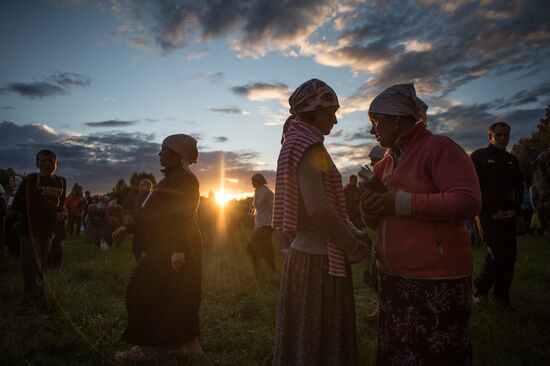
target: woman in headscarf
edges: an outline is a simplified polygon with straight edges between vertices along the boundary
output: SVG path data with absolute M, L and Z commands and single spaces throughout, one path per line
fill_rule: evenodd
M 333 89 L 320 80 L 313 79 L 306 82 L 296 89 L 289 99 L 291 116 L 287 120 L 283 129 L 282 146 L 278 160 L 274 202 L 273 226 L 280 231 L 291 245 L 283 266 L 278 308 L 273 365 L 357 365 L 355 311 L 351 272 L 349 263 L 363 260 L 367 255 L 366 237 L 354 227 L 347 216 L 341 176 L 323 144 L 324 135 L 328 135 L 337 120 L 335 114 L 339 107 L 338 99 Z
M 128 324 L 121 339 L 134 346 L 127 351 L 117 353 L 115 357 L 118 361 L 127 362 L 147 360 L 162 350 L 171 349 L 172 353 L 180 355 L 202 353 L 199 341 L 199 310 L 201 298 L 201 280 L 202 240 L 197 221 L 197 209 L 199 201 L 199 182 L 188 166 L 197 161 L 198 153 L 196 140 L 188 135 L 180 134 L 168 136 L 163 142 L 159 156 L 165 177 L 161 180 L 150 196 L 142 204 L 143 210 L 136 221 L 126 226 L 119 227 L 112 235 L 117 238 L 128 232 L 134 232 L 137 227 L 146 226 L 151 243 L 151 247 L 139 263 L 129 282 L 126 295 L 126 306 L 128 314 Z
M 379 144 L 390 150 L 374 168 L 375 174 L 389 189 L 384 193 L 367 190 L 362 197 L 362 208 L 367 225 L 377 230 L 376 251 L 379 274 L 378 285 L 379 307 L 376 365 L 471 365 L 470 318 L 471 280 L 473 260 L 469 234 L 465 226 L 465 220 L 476 215 L 481 209 L 481 194 L 473 163 L 464 150 L 448 137 L 432 134 L 426 127 L 427 105 L 417 97 L 413 84 L 394 85 L 376 97 L 370 105 L 369 116 Z

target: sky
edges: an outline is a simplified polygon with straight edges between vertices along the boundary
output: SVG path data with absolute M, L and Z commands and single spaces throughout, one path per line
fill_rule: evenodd
M 2 0 L 0 8 L 0 168 L 14 168 L 19 174 L 35 171 L 34 156 L 42 147 L 56 150 L 59 160 L 58 174 L 66 177 L 70 186 L 76 181 L 94 194 L 109 192 L 119 178 L 129 179 L 133 172 L 152 172 L 161 179 L 158 153 L 162 140 L 170 134 L 183 133 L 195 136 L 199 145 L 199 162 L 191 167 L 200 180 L 202 195 L 223 190 L 229 196 L 252 194 L 250 176 L 257 172 L 263 173 L 273 188 L 282 126 L 288 115 L 288 96 L 304 81 L 317 77 L 332 86 L 340 98 L 339 121 L 324 143 L 345 178 L 368 162 L 367 154 L 377 142 L 369 134 L 368 107 L 373 97 L 393 84 L 414 82 L 418 96 L 428 104 L 428 127 L 434 132 L 450 136 L 468 152 L 487 145 L 487 126 L 502 119 L 513 127 L 510 146 L 533 131 L 550 102 L 550 2 L 544 0 L 370 1 L 297 0 L 293 1 L 253 0 L 204 0 L 200 1 L 136 0 Z

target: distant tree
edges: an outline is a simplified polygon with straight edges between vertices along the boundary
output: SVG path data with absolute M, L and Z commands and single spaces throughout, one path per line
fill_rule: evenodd
M 0 184 L 4 187 L 6 187 L 8 185 L 10 176 L 7 170 L 1 169 L 0 170 Z
M 530 182 L 533 174 L 532 169 L 532 163 L 540 153 L 550 146 L 550 106 L 549 104 L 545 111 L 545 117 L 541 118 L 536 131 L 529 137 L 522 138 L 512 147 L 512 152 L 518 159 L 523 174 L 526 181 Z
M 127 184 L 124 179 L 119 179 L 116 184 L 113 188 L 111 193 L 112 197 L 113 195 L 121 205 L 125 206 L 128 204 L 130 196 L 130 188 Z
M 11 168 L 6 168 L 8 169 L 0 169 L 0 184 L 4 187 L 6 187 L 9 183 L 10 176 L 11 177 L 15 175 L 19 175 Z
M 82 186 L 80 186 L 78 182 L 75 182 L 72 188 L 72 189 L 71 193 L 73 191 L 77 191 L 81 193 L 82 193 L 83 189 Z

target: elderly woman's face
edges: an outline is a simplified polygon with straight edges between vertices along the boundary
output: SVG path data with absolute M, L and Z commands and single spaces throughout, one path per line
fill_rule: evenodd
M 398 137 L 399 137 L 398 120 L 397 116 L 388 115 L 382 114 L 373 114 L 369 116 L 372 124 L 371 133 L 374 134 L 379 145 L 385 148 L 391 148 Z
M 334 107 L 329 107 L 321 109 L 317 111 L 316 120 L 311 123 L 316 127 L 325 135 L 329 135 L 333 126 L 337 123 L 336 113 L 339 108 L 338 106 L 332 106 Z
M 163 144 L 160 152 L 159 153 L 161 166 L 165 167 L 166 168 L 174 166 L 180 164 L 181 159 L 182 158 L 178 155 L 172 150 L 167 146 Z

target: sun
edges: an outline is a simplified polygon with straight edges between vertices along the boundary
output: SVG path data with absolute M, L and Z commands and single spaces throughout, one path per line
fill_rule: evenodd
M 223 207 L 231 200 L 231 196 L 228 194 L 222 191 L 221 192 L 217 192 L 215 195 L 215 199 L 217 203 L 220 207 Z

